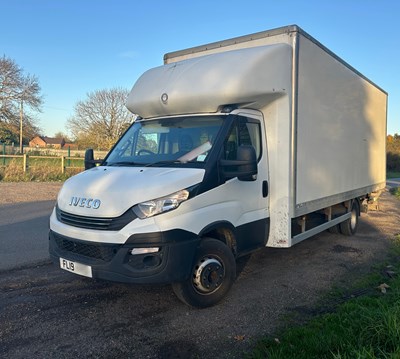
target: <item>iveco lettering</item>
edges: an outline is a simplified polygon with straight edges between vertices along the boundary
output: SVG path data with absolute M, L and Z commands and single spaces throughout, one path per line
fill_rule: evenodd
M 80 197 L 76 197 L 72 196 L 70 201 L 69 204 L 71 206 L 77 206 L 95 209 L 98 209 L 100 206 L 101 205 L 101 201 L 98 199 L 88 198 Z
M 385 153 L 387 93 L 296 25 L 293 25 L 169 53 L 164 56 L 164 65 L 147 70 L 135 83 L 127 99 L 127 108 L 138 117 L 100 163 L 94 160 L 93 150 L 86 150 L 85 171 L 67 180 L 59 193 L 56 205 L 50 219 L 49 248 L 51 258 L 58 267 L 74 274 L 106 280 L 140 284 L 170 283 L 179 300 L 193 307 L 213 306 L 225 298 L 236 278 L 236 259 L 265 246 L 287 248 L 326 230 L 349 236 L 356 232 L 360 215 L 385 187 Z

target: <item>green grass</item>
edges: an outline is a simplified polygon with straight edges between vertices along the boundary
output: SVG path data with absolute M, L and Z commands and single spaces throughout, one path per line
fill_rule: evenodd
M 396 178 L 400 178 L 400 172 L 398 172 L 388 171 L 387 174 L 387 179 Z
M 398 188 L 392 188 L 390 189 L 390 193 L 400 199 L 400 187 L 396 187 Z
M 70 160 L 70 164 L 66 159 L 65 164 L 66 168 L 64 173 L 62 173 L 60 158 L 43 158 L 45 159 L 37 158 L 30 158 L 28 164 L 28 168 L 26 172 L 23 171 L 23 162 L 22 158 L 16 158 L 7 163 L 7 167 L 0 167 L 0 181 L 9 182 L 26 182 L 35 181 L 39 182 L 64 181 L 73 175 L 83 171 L 83 160 Z M 68 166 L 75 167 L 77 168 L 68 168 Z
M 320 315 L 314 318 L 305 325 L 284 329 L 271 338 L 266 338 L 258 342 L 252 353 L 247 354 L 246 358 L 286 359 L 291 358 L 302 359 L 321 358 L 347 359 L 360 358 L 400 358 L 400 238 L 398 234 L 390 257 L 390 261 L 374 269 L 372 274 L 362 279 L 353 289 L 353 293 L 364 293 L 363 295 L 347 300 L 328 313 Z M 377 287 L 383 283 L 387 283 L 390 287 L 384 295 Z M 387 271 L 396 273 L 393 278 L 388 277 Z M 336 293 L 338 302 L 343 295 Z M 360 291 L 361 286 L 366 290 Z
M 336 313 L 326 314 L 311 321 L 307 326 L 290 329 L 276 339 L 267 339 L 260 342 L 250 358 L 295 358 L 299 359 L 322 358 L 389 358 L 396 354 L 400 355 L 400 303 L 399 299 L 383 300 L 378 297 L 369 296 L 352 300 L 340 306 Z M 397 298 L 400 293 L 396 290 Z
M 375 275 L 369 279 L 370 294 L 351 299 L 337 307 L 336 311 L 318 316 L 313 319 L 306 325 L 292 328 L 282 331 L 272 338 L 266 338 L 258 342 L 252 353 L 248 354 L 247 358 L 258 358 L 281 359 L 294 358 L 298 359 L 325 358 L 347 359 L 358 358 L 400 358 L 400 276 L 390 279 L 382 276 L 378 282 Z M 381 283 L 387 283 L 390 287 L 384 295 L 377 288 Z M 398 263 L 390 270 L 400 274 L 400 264 Z

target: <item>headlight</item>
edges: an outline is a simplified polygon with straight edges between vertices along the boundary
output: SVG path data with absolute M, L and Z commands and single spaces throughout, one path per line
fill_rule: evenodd
M 182 190 L 167 196 L 160 198 L 140 203 L 134 206 L 132 209 L 137 216 L 142 219 L 148 218 L 161 213 L 175 209 L 184 201 L 188 199 L 189 195 L 189 190 Z

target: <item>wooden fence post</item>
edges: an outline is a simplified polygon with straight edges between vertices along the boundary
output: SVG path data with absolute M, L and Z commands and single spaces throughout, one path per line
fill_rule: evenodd
M 61 171 L 63 175 L 65 172 L 65 157 L 63 156 L 61 156 Z
M 27 171 L 28 165 L 28 157 L 26 153 L 24 153 L 23 156 L 23 172 L 25 173 Z
M 2 151 L 3 155 L 4 156 L 6 155 L 6 149 L 5 145 L 6 146 L 4 142 L 3 144 L 2 148 L 3 147 Z M 4 157 L 3 158 L 3 166 L 7 165 L 6 164 L 6 157 Z

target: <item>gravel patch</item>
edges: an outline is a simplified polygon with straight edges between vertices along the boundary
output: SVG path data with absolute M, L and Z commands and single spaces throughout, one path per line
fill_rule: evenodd
M 57 195 L 63 183 L 64 182 L 0 182 L 0 204 L 8 204 L 24 202 L 44 201 L 51 200 L 56 200 Z

